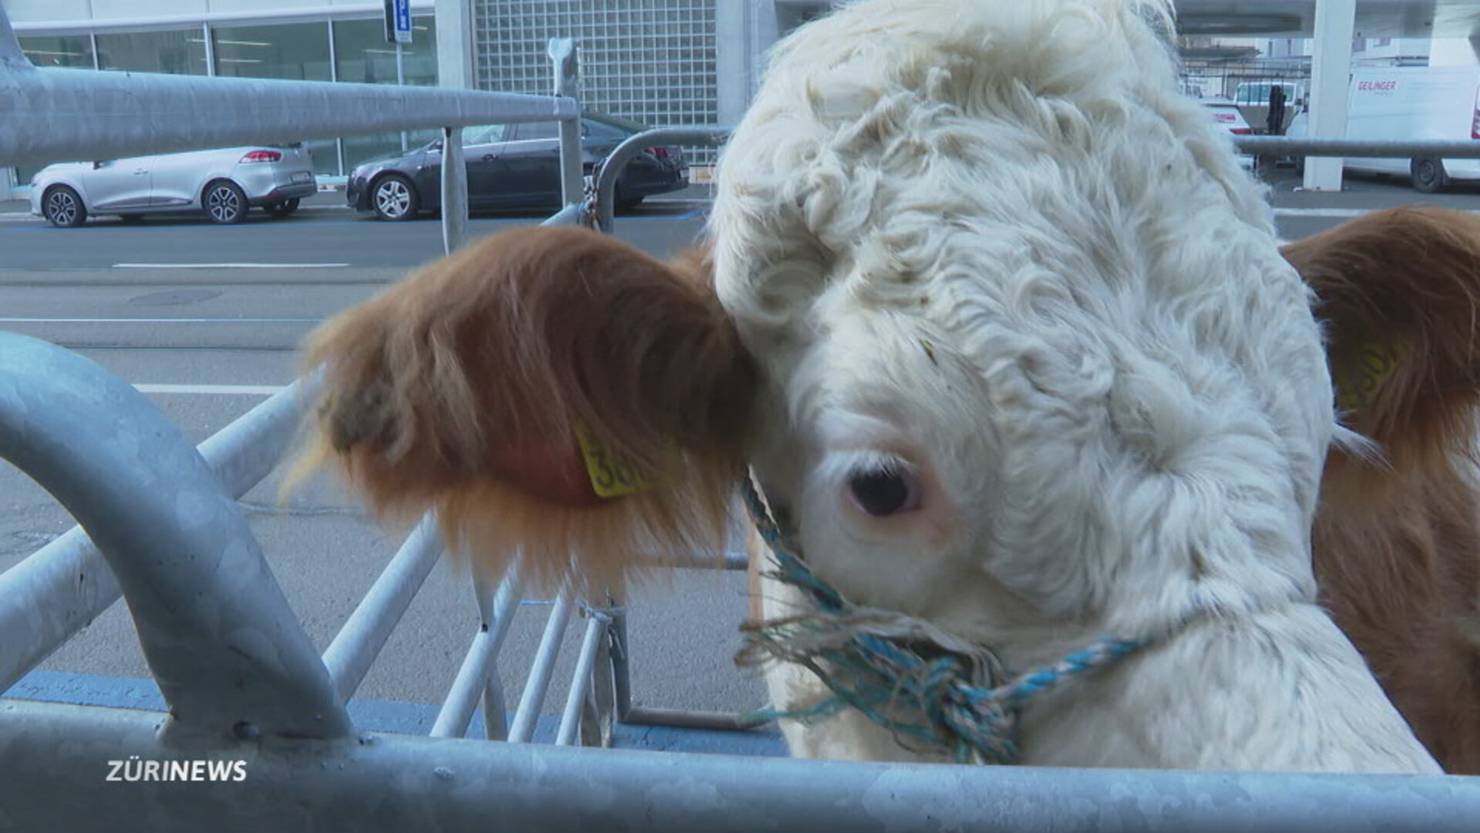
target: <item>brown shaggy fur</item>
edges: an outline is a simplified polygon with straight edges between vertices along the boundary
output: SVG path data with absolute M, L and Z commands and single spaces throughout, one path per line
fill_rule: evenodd
M 575 563 L 585 581 L 616 584 L 626 565 L 660 561 L 665 553 L 721 550 L 729 499 L 743 467 L 756 372 L 715 297 L 702 251 L 686 253 L 669 266 L 609 236 L 578 228 L 523 228 L 494 235 L 421 269 L 379 296 L 330 320 L 309 338 L 307 366 L 325 368 L 325 386 L 319 401 L 317 440 L 298 469 L 301 473 L 334 458 L 379 517 L 407 521 L 435 508 L 449 549 L 469 551 L 488 567 L 500 569 L 521 549 L 525 576 L 548 585 Z M 604 446 L 658 479 L 658 489 L 613 499 L 596 498 L 576 442 L 576 426 L 583 426 Z
M 1317 312 L 1328 329 L 1328 350 L 1340 404 L 1349 409 L 1348 425 L 1379 444 L 1383 459 L 1373 462 L 1333 448 L 1327 461 L 1313 539 L 1315 566 L 1321 596 L 1337 623 L 1360 650 L 1396 706 L 1441 765 L 1451 773 L 1480 774 L 1480 494 L 1473 472 L 1480 391 L 1480 320 L 1480 217 L 1435 208 L 1403 208 L 1371 214 L 1287 246 L 1283 252 L 1320 297 Z

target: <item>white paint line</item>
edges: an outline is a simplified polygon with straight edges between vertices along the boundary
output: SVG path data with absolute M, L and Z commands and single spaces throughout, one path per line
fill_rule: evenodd
M 131 269 L 268 269 L 291 268 L 342 268 L 351 265 L 343 262 L 327 263 L 280 263 L 240 262 L 238 263 L 115 263 L 112 268 Z
M 270 396 L 285 390 L 287 386 L 259 385 L 223 385 L 201 384 L 169 384 L 137 383 L 132 386 L 141 393 L 152 394 L 218 395 Z
M 15 324 L 219 324 L 318 323 L 324 319 L 311 317 L 257 318 L 67 318 L 33 317 L 0 317 L 0 323 Z
M 1380 208 L 1361 209 L 1319 208 L 1274 208 L 1274 216 L 1297 217 L 1354 218 L 1366 215 L 1384 209 Z M 1464 213 L 1480 214 L 1480 211 L 1472 210 L 1464 210 Z

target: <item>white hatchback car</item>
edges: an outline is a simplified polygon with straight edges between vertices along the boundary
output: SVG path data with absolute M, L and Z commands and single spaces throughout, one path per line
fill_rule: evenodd
M 1225 98 L 1206 98 L 1201 101 L 1216 124 L 1233 135 L 1251 135 L 1253 131 L 1236 103 Z M 1247 170 L 1253 171 L 1255 161 L 1252 155 L 1240 152 L 1237 157 L 1240 166 Z
M 80 226 L 89 215 L 112 214 L 131 222 L 148 213 L 202 210 L 213 223 L 241 223 L 251 206 L 261 206 L 274 216 L 285 217 L 297 209 L 301 198 L 317 193 L 309 152 L 299 143 L 288 145 L 247 146 L 90 162 L 57 163 L 44 168 L 31 179 L 31 212 L 60 227 Z

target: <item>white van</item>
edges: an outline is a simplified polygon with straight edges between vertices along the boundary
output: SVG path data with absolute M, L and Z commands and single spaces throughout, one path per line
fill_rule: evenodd
M 1346 137 L 1352 139 L 1395 140 L 1480 140 L 1480 66 L 1456 66 L 1452 67 L 1398 67 L 1354 69 L 1351 83 Z M 1407 176 L 1417 190 L 1431 194 L 1445 189 L 1452 180 L 1480 180 L 1480 159 L 1346 158 L 1344 170 Z M 1287 136 L 1306 136 L 1308 131 L 1308 112 L 1300 112 L 1291 123 Z

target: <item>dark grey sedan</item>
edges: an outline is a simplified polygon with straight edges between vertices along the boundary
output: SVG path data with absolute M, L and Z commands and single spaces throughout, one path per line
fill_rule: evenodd
M 467 128 L 463 132 L 470 210 L 554 211 L 560 207 L 560 173 L 557 123 L 552 121 Z M 440 205 L 441 141 L 436 141 L 407 152 L 359 164 L 348 177 L 345 197 L 350 207 L 386 220 L 406 220 Z M 616 201 L 619 208 L 633 208 L 648 196 L 684 189 L 688 184 L 688 165 L 679 147 L 656 147 L 640 155 L 627 164 L 617 183 Z M 582 143 L 584 167 L 587 174 L 622 141 L 647 127 L 617 118 L 589 113 L 582 117 Z

